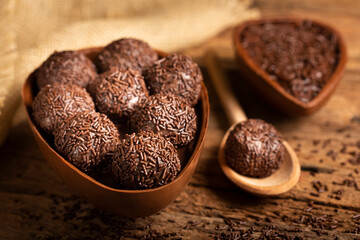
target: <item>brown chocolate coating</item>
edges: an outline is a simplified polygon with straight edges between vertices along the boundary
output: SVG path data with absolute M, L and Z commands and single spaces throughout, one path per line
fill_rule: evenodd
M 60 83 L 65 84 L 74 84 L 85 88 L 89 82 L 93 80 L 97 75 L 95 68 L 92 62 L 82 53 L 75 51 L 64 51 L 60 52 L 54 52 L 39 68 L 36 73 L 37 79 L 37 84 L 39 88 L 45 87 L 48 84 Z
M 240 123 L 231 131 L 226 142 L 224 152 L 226 161 L 231 168 L 243 175 L 254 177 L 265 177 L 271 175 L 274 171 L 278 169 L 283 159 L 285 148 L 282 142 L 282 135 L 276 130 L 274 126 L 259 119 L 248 119 L 248 120 Z
M 176 151 L 173 145 L 159 134 L 148 131 L 130 135 L 123 139 L 114 153 L 114 159 L 112 165 L 112 170 L 115 182 L 122 188 L 127 189 L 145 189 L 158 187 L 166 184 L 174 180 L 180 171 L 180 161 Z
M 67 85 L 55 83 L 55 84 L 46 86 L 39 91 L 38 95 L 34 98 L 33 107 L 33 113 L 34 119 L 41 128 L 50 133 L 53 133 L 56 128 L 66 119 L 75 114 L 81 112 L 87 112 L 95 110 L 95 106 L 91 96 L 87 93 L 85 89 L 76 85 Z
M 126 117 L 130 116 L 136 107 L 145 100 L 148 96 L 148 92 L 143 78 L 140 73 L 134 70 L 118 70 L 113 71 L 109 71 L 99 75 L 98 78 L 95 82 L 96 84 L 94 88 L 94 99 L 99 111 L 109 116 Z
M 191 57 L 178 54 L 172 54 L 159 60 L 151 67 L 146 71 L 145 78 L 146 82 L 151 94 L 164 93 L 173 93 L 180 97 L 184 99 L 191 105 L 195 105 L 199 98 L 201 91 L 201 82 L 203 81 L 203 77 L 199 67 L 196 63 L 192 61 Z
M 95 172 L 100 171 L 106 167 L 109 163 L 109 161 L 112 157 L 113 151 L 119 142 L 119 132 L 113 123 L 108 119 L 106 115 L 93 111 L 94 112 L 83 113 L 75 115 L 61 124 L 55 133 L 55 145 L 58 151 L 71 163 L 82 171 L 85 172 Z
M 125 38 L 114 41 L 105 47 L 99 55 L 96 61 L 101 73 L 113 69 L 133 69 L 138 71 L 141 73 L 145 69 L 151 66 L 158 58 L 156 51 L 151 48 L 148 44 L 140 40 L 131 38 Z
M 147 130 L 160 133 L 163 136 L 177 147 L 189 144 L 194 139 L 197 127 L 197 117 L 194 108 L 187 105 L 185 100 L 172 94 L 157 94 L 149 97 L 144 103 L 140 104 L 138 110 L 134 112 L 130 120 L 133 129 L 137 131 L 143 130 Z

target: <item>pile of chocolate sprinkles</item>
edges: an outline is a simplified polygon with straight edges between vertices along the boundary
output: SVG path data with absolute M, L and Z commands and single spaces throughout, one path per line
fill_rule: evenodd
M 250 57 L 264 70 L 288 92 L 296 98 L 303 102 L 308 102 L 317 96 L 330 77 L 339 59 L 339 45 L 337 36 L 333 33 L 321 26 L 315 24 L 308 20 L 296 22 L 283 22 L 255 24 L 245 28 L 240 37 L 242 46 Z
M 172 94 L 158 94 L 150 96 L 143 104 L 140 104 L 138 110 L 131 116 L 131 124 L 136 131 L 147 130 L 159 133 L 176 146 L 182 146 L 190 143 L 194 139 L 196 131 L 197 125 L 196 121 L 197 117 L 194 108 L 187 105 L 186 101 Z
M 100 112 L 107 114 L 109 116 L 115 115 L 120 118 L 124 116 L 129 117 L 133 112 L 136 106 L 145 100 L 148 96 L 148 92 L 146 88 L 144 80 L 140 73 L 134 70 L 117 70 L 113 71 L 109 71 L 99 75 L 94 88 L 94 99 L 97 106 Z
M 230 132 L 224 148 L 225 159 L 231 168 L 243 175 L 254 177 L 265 177 L 270 175 L 279 168 L 284 156 L 285 148 L 282 142 L 282 135 L 276 130 L 274 126 L 259 119 L 248 119 L 247 121 L 241 122 Z
M 99 55 L 96 61 L 101 73 L 113 69 L 124 69 L 122 70 L 132 69 L 141 72 L 151 66 L 158 58 L 156 51 L 151 48 L 148 44 L 140 40 L 135 39 L 131 38 L 125 38 L 114 41 L 105 47 Z
M 88 83 L 92 81 L 97 75 L 97 73 L 93 63 L 82 53 L 75 51 L 63 51 L 61 52 L 55 52 L 40 66 L 36 72 L 37 82 L 38 87 L 42 88 L 49 84 L 59 83 L 66 84 L 73 84 L 78 85 L 82 87 L 87 87 Z
M 172 54 L 158 61 L 150 68 L 148 70 L 145 75 L 145 79 L 148 86 L 151 94 L 164 93 L 173 93 L 182 98 L 186 100 L 188 104 L 195 105 L 199 98 L 201 91 L 201 83 L 203 79 L 200 69 L 197 64 L 192 61 L 191 57 L 177 54 Z
M 114 153 L 114 159 L 112 165 L 113 174 L 117 184 L 122 188 L 129 189 L 143 189 L 152 188 L 164 185 L 174 180 L 180 171 L 180 161 L 175 148 L 172 144 L 159 134 L 148 131 L 144 131 L 140 133 L 129 135 L 124 139 L 123 138 Z
M 115 147 L 120 142 L 118 130 L 112 122 L 108 119 L 106 115 L 94 111 L 92 112 L 84 113 L 76 115 L 68 119 L 60 125 L 55 133 L 55 145 L 60 153 L 66 157 L 71 163 L 84 172 L 95 172 L 100 170 L 108 164 L 108 160 L 111 156 Z
M 71 116 L 77 113 L 83 112 L 87 112 L 95 110 L 95 106 L 93 101 L 90 95 L 86 91 L 86 90 L 76 85 L 68 84 L 68 85 L 56 83 L 52 85 L 48 85 L 41 89 L 37 96 L 34 98 L 33 107 L 33 113 L 34 119 L 41 128 L 50 133 L 54 132 L 58 125 Z

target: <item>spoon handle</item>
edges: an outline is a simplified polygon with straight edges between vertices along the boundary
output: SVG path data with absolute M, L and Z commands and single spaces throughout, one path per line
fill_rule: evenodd
M 231 125 L 243 121 L 247 120 L 246 114 L 244 112 L 240 104 L 234 95 L 230 87 L 225 73 L 221 67 L 219 60 L 215 52 L 210 49 L 205 55 L 205 61 L 210 77 L 217 92 L 219 98 L 222 104 L 224 110 Z

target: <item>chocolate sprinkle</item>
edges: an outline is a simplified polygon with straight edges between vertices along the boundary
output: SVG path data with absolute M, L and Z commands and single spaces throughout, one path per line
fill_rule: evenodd
M 152 65 L 158 58 L 156 51 L 151 48 L 148 44 L 142 41 L 137 39 L 128 38 L 125 38 L 114 41 L 105 47 L 98 57 L 96 61 L 99 68 L 102 72 L 117 68 L 125 70 L 129 69 L 133 69 L 141 72 Z
M 265 177 L 270 175 L 279 168 L 284 156 L 285 147 L 282 143 L 282 135 L 276 130 L 274 126 L 259 119 L 248 119 L 247 121 L 241 122 L 231 131 L 226 142 L 224 152 L 226 161 L 230 167 L 241 174 L 252 177 Z
M 252 59 L 288 92 L 296 98 L 303 102 L 308 102 L 317 96 L 330 77 L 336 65 L 339 58 L 339 45 L 337 36 L 328 30 L 308 20 L 297 22 L 289 22 L 265 23 L 248 26 L 242 33 L 240 37 L 242 45 Z
M 56 83 L 52 85 L 48 85 L 40 90 L 38 94 L 34 99 L 33 106 L 33 113 L 34 119 L 40 127 L 46 131 L 46 132 L 53 133 L 54 131 L 64 120 L 77 113 L 93 111 L 95 108 L 94 103 L 90 95 L 83 88 L 76 85 L 66 85 Z
M 157 94 L 149 97 L 144 103 L 140 105 L 138 109 L 131 118 L 131 125 L 136 131 L 145 130 L 149 130 L 154 132 L 158 132 L 177 147 L 189 144 L 194 138 L 196 132 L 197 124 L 196 120 L 197 118 L 194 108 L 187 105 L 186 101 L 172 94 L 168 95 L 162 94 Z
M 317 180 L 318 181 L 313 181 L 311 182 L 314 189 L 319 193 L 325 192 L 329 190 L 328 189 L 327 185 L 322 183 L 321 181 Z
M 145 74 L 145 78 L 147 85 L 150 89 L 150 94 L 165 93 L 173 93 L 185 99 L 189 103 L 187 104 L 195 105 L 199 98 L 201 91 L 201 82 L 203 81 L 203 77 L 200 69 L 197 64 L 192 61 L 191 57 L 177 54 L 171 54 L 165 58 L 161 59 L 155 63 L 152 67 L 148 69 L 147 73 Z
M 144 80 L 140 73 L 134 70 L 117 70 L 113 71 L 109 71 L 99 75 L 93 87 L 94 95 L 94 99 L 97 107 L 99 111 L 110 116 L 115 115 L 120 118 L 124 116 L 127 117 L 131 115 L 137 105 L 144 101 L 148 96 L 148 92 L 146 88 Z
M 64 51 L 60 52 L 54 52 L 39 68 L 36 73 L 37 79 L 37 84 L 39 88 L 43 88 L 48 84 L 60 83 L 67 84 L 73 84 L 78 85 L 82 87 L 86 87 L 97 75 L 95 68 L 92 62 L 82 53 L 75 51 Z
M 121 141 L 114 153 L 114 159 L 112 165 L 112 170 L 115 182 L 122 188 L 127 189 L 144 189 L 153 188 L 164 185 L 174 180 L 180 171 L 180 161 L 176 151 L 172 144 L 159 134 L 148 131 L 144 131 L 140 133 L 129 135 Z
M 119 134 L 117 129 L 113 123 L 103 114 L 93 111 L 93 112 L 78 114 L 70 118 L 61 124 L 55 133 L 55 145 L 59 152 L 71 163 L 82 171 L 87 172 L 98 171 L 107 165 L 110 158 L 115 147 L 119 142 Z

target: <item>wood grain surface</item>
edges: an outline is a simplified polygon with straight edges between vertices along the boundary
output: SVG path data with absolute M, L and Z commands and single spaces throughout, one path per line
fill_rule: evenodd
M 207 48 L 213 48 L 220 54 L 234 90 L 245 111 L 249 117 L 263 119 L 275 125 L 283 134 L 289 143 L 295 148 L 302 165 L 302 172 L 299 184 L 289 192 L 277 197 L 263 198 L 252 196 L 238 189 L 222 173 L 216 160 L 218 147 L 223 135 L 229 127 L 214 90 L 204 69 L 205 81 L 209 91 L 211 110 L 210 124 L 203 152 L 196 170 L 189 184 L 176 200 L 165 209 L 149 217 L 134 219 L 119 217 L 98 209 L 68 189 L 49 167 L 43 158 L 35 142 L 24 116 L 24 109 L 20 109 L 5 144 L 0 149 L 0 239 L 208 239 L 270 239 L 274 237 L 281 239 L 360 239 L 360 28 L 360 2 L 355 0 L 340 1 L 332 0 L 273 1 L 257 0 L 254 5 L 262 10 L 263 16 L 293 15 L 323 20 L 336 27 L 343 34 L 348 47 L 349 61 L 343 78 L 331 99 L 320 111 L 308 117 L 296 118 L 283 115 L 270 108 L 254 94 L 242 80 L 241 73 L 236 70 L 231 40 L 231 30 L 227 30 L 205 44 L 182 52 L 192 56 L 202 65 L 201 56 Z

